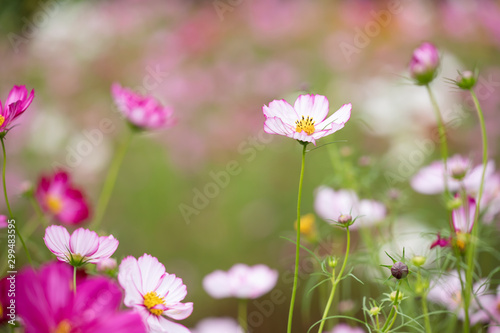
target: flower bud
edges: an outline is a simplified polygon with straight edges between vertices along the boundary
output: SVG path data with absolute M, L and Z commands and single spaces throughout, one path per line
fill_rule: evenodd
M 392 291 L 390 295 L 390 299 L 393 303 L 395 301 L 396 297 L 397 291 L 393 291 L 393 293 Z M 398 295 L 398 302 L 402 300 L 404 296 L 402 292 L 400 291 Z
M 372 316 L 377 316 L 380 312 L 381 309 L 380 308 L 375 306 L 376 307 L 372 307 L 369 311 L 369 314 Z
M 417 85 L 425 85 L 431 82 L 435 77 L 437 73 L 437 69 L 439 65 L 439 54 L 437 49 L 432 43 L 425 42 L 420 45 L 413 53 L 412 58 L 409 65 L 410 69 L 410 73 L 411 77 L 415 80 Z
M 467 90 L 472 89 L 475 85 L 477 81 L 477 75 L 470 71 L 464 71 L 464 72 L 460 74 L 455 82 L 458 87 L 462 89 Z
M 400 279 L 405 278 L 408 274 L 409 270 L 407 265 L 401 262 L 396 262 L 391 268 L 391 272 L 392 276 L 399 280 Z
M 412 262 L 414 266 L 420 267 L 424 265 L 426 261 L 426 257 L 422 256 L 415 256 L 412 258 Z
M 341 214 L 338 219 L 338 223 L 342 224 L 343 225 L 351 225 L 352 220 L 352 216 L 349 214 Z
M 327 260 L 327 262 L 329 266 L 329 267 L 334 268 L 337 266 L 338 262 L 337 258 L 335 257 L 329 257 Z

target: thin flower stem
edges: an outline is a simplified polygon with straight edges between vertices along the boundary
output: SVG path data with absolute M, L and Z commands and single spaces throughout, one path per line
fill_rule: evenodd
M 239 300 L 238 311 L 238 318 L 239 324 L 243 332 L 246 333 L 248 329 L 247 318 L 247 299 L 241 299 Z
M 318 333 L 323 332 L 323 328 L 326 321 L 325 319 L 330 311 L 331 305 L 333 301 L 337 285 L 338 285 L 343 275 L 349 255 L 350 245 L 350 236 L 349 227 L 346 227 L 347 237 L 346 251 L 344 259 L 339 275 L 335 279 L 335 267 L 333 271 L 332 282 L 332 289 L 326 306 L 323 315 L 321 323 L 319 327 Z
M 74 267 L 73 282 L 73 290 L 75 296 L 76 294 L 76 277 L 77 269 L 75 265 Z
M 9 217 L 13 219 L 13 215 L 12 212 L 8 198 L 7 190 L 5 173 L 6 171 L 6 165 L 7 159 L 5 146 L 4 139 L 2 136 L 0 139 L 2 145 L 3 157 L 3 166 L 2 173 L 3 187 L 6 204 L 9 213 Z M 29 252 L 20 232 L 18 231 L 17 224 L 14 229 L 21 242 L 22 245 L 26 253 L 27 258 L 30 265 L 32 265 L 32 261 Z
M 429 85 L 427 84 L 426 86 L 436 117 L 438 123 L 438 127 L 440 142 L 441 157 L 443 161 L 444 169 L 444 183 L 446 198 L 447 200 L 449 197 L 449 191 L 447 179 L 447 170 L 448 148 L 447 141 L 446 132 L 442 116 L 440 111 L 439 106 Z
M 465 313 L 464 332 L 469 332 L 470 325 L 469 310 L 471 300 L 473 281 L 473 275 L 475 268 L 475 262 L 479 222 L 480 205 L 484 188 L 485 175 L 488 161 L 488 149 L 487 136 L 484 117 L 479 101 L 474 91 L 470 89 L 471 96 L 474 102 L 481 128 L 483 152 L 483 167 L 479 191 L 477 197 L 476 207 L 470 240 L 470 245 L 467 250 L 467 267 L 465 283 L 464 308 Z
M 427 333 L 432 333 L 431 324 L 430 326 L 430 321 L 428 313 L 427 298 L 427 292 L 424 293 L 421 298 L 422 306 L 424 317 L 426 332 Z
M 97 229 L 102 221 L 104 215 L 110 199 L 119 171 L 125 155 L 130 144 L 132 137 L 133 133 L 129 130 L 122 144 L 116 152 L 112 161 L 107 175 L 105 181 L 103 188 L 98 201 L 96 209 L 96 214 L 93 222 L 90 227 L 93 229 Z
M 387 332 L 392 326 L 394 324 L 395 318 L 397 315 L 396 309 L 397 307 L 400 289 L 401 281 L 401 279 L 398 283 L 396 291 L 395 298 L 393 302 L 393 305 L 385 323 L 384 324 L 381 331 L 383 332 Z M 390 320 L 393 315 L 394 317 L 392 320 L 392 322 L 389 327 Z
M 302 159 L 301 170 L 300 174 L 298 195 L 297 206 L 297 231 L 296 254 L 295 263 L 294 280 L 291 299 L 289 311 L 288 323 L 287 328 L 287 333 L 291 333 L 292 327 L 293 312 L 297 290 L 298 278 L 299 259 L 300 247 L 300 221 L 301 213 L 300 215 L 301 199 L 302 189 L 304 172 L 305 162 L 306 148 L 307 144 L 303 144 Z

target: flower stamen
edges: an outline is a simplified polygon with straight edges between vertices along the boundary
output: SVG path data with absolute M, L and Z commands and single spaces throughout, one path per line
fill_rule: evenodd
M 5 121 L 5 117 L 1 115 L 0 116 L 0 126 L 2 126 Z
M 159 308 L 156 307 L 159 305 L 165 305 L 165 300 L 162 298 L 158 296 L 156 292 L 150 292 L 145 295 L 144 296 L 144 306 L 153 314 L 159 316 L 163 313 L 163 309 Z
M 59 197 L 49 194 L 46 199 L 46 202 L 47 206 L 49 209 L 53 214 L 57 214 L 62 210 L 63 206 L 61 199 Z
M 66 319 L 60 322 L 54 331 L 54 333 L 70 333 L 72 328 L 70 322 Z
M 312 117 L 307 116 L 305 119 L 303 115 L 301 119 L 296 121 L 296 132 L 299 133 L 303 131 L 307 134 L 310 135 L 314 133 L 315 131 L 314 122 Z

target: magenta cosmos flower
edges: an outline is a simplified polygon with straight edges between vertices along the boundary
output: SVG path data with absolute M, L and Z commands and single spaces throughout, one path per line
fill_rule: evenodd
M 187 293 L 186 287 L 183 283 L 181 279 L 172 274 L 166 273 L 164 265 L 158 262 L 157 258 L 147 254 L 137 259 L 130 256 L 122 260 L 119 268 L 118 279 L 125 292 L 124 304 L 135 309 L 141 316 L 148 327 L 149 332 L 190 333 L 187 328 L 177 323 L 170 321 L 166 317 L 176 320 L 181 320 L 190 316 L 193 310 L 193 303 L 181 303 Z
M 140 129 L 154 129 L 170 127 L 174 125 L 175 121 L 173 117 L 173 110 L 168 107 L 163 107 L 153 96 L 143 96 L 127 88 L 122 88 L 118 83 L 113 83 L 111 90 L 115 103 L 120 111 L 127 119 L 131 124 Z
M 22 271 L 16 278 L 16 303 L 18 315 L 22 320 L 26 332 L 48 333 L 77 332 L 87 333 L 130 332 L 146 332 L 146 329 L 139 315 L 131 311 L 119 312 L 122 296 L 119 286 L 110 279 L 102 277 L 77 279 L 77 293 L 73 293 L 72 286 L 73 271 L 70 266 L 54 262 L 42 266 L 38 272 L 29 267 Z
M 350 118 L 352 105 L 348 103 L 344 105 L 330 117 L 326 118 L 329 111 L 329 103 L 327 97 L 320 95 L 300 95 L 293 106 L 284 100 L 274 100 L 269 105 L 263 107 L 263 112 L 266 119 L 264 125 L 265 133 L 283 135 L 306 143 L 311 142 L 316 145 L 316 140 L 333 133 L 343 128 L 345 124 Z
M 98 234 L 87 229 L 80 228 L 76 230 L 70 235 L 68 231 L 62 226 L 53 225 L 46 228 L 44 241 L 49 250 L 57 256 L 58 260 L 65 262 L 77 267 L 88 263 L 92 263 L 96 264 L 109 258 L 117 249 L 119 242 L 112 235 L 99 237 Z
M 225 271 L 217 270 L 204 277 L 203 286 L 206 292 L 212 297 L 217 299 L 231 297 L 243 299 L 254 299 L 260 297 L 273 289 L 276 284 L 278 277 L 278 272 L 264 265 L 248 266 L 244 264 L 236 264 L 226 272 Z
M 466 202 L 461 205 L 460 207 L 452 211 L 452 215 L 453 225 L 456 233 L 464 233 L 462 234 L 471 233 L 474 223 L 476 208 L 476 200 L 470 197 L 468 197 Z M 460 198 L 457 194 L 454 198 Z
M 386 216 L 386 207 L 381 203 L 377 201 L 364 199 L 360 200 L 354 191 L 350 190 L 340 190 L 336 191 L 331 188 L 324 186 L 317 188 L 314 205 L 316 213 L 324 220 L 330 223 L 338 222 L 341 215 L 345 216 L 349 215 L 357 219 L 349 229 L 353 229 L 370 226 L 383 220 Z
M 11 129 L 10 124 L 17 118 L 22 115 L 32 102 L 34 95 L 34 90 L 32 90 L 29 96 L 26 88 L 23 84 L 23 86 L 14 86 L 11 90 L 5 102 L 3 107 L 0 99 L 0 132 L 3 133 Z
M 437 69 L 439 65 L 439 54 L 437 48 L 432 44 L 428 42 L 423 42 L 413 53 L 412 58 L 409 65 L 411 78 L 415 79 L 416 83 L 420 85 L 424 85 L 430 83 L 435 77 L 437 73 Z
M 82 192 L 72 184 L 69 174 L 63 171 L 59 171 L 49 176 L 43 176 L 40 180 L 36 189 L 35 196 L 39 204 L 45 212 L 49 213 L 60 222 L 72 225 L 80 223 L 86 220 L 89 216 L 89 206 Z

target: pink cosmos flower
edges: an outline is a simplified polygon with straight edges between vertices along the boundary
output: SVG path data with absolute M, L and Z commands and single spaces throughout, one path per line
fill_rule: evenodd
M 410 74 L 412 78 L 416 80 L 417 84 L 423 85 L 427 84 L 432 81 L 435 77 L 437 73 L 437 69 L 439 65 L 439 54 L 437 48 L 432 44 L 427 42 L 423 42 L 418 48 L 414 50 L 410 64 Z
M 56 255 L 58 260 L 69 263 L 74 266 L 80 266 L 89 263 L 98 263 L 109 258 L 117 249 L 119 242 L 112 235 L 99 237 L 98 234 L 91 230 L 80 228 L 76 230 L 70 235 L 66 228 L 62 226 L 53 225 L 46 228 L 44 239 L 45 244 L 52 253 Z
M 117 332 L 121 333 L 130 332 L 146 332 L 146 329 L 139 315 L 130 311 L 119 311 L 122 295 L 120 290 L 116 283 L 105 277 L 77 279 L 77 294 L 73 292 L 72 287 L 73 269 L 69 266 L 57 262 L 53 262 L 43 266 L 37 271 L 29 267 L 23 270 L 16 278 L 16 303 L 18 315 L 22 320 L 26 332 L 50 333 L 57 332 L 85 332 L 100 333 Z
M 476 209 L 476 201 L 472 197 L 468 197 L 467 201 L 458 208 L 452 211 L 452 216 L 453 224 L 456 234 L 461 233 L 466 234 L 471 232 L 474 224 L 474 220 Z M 460 197 L 457 194 L 455 197 L 456 198 Z
M 176 123 L 172 115 L 174 111 L 168 107 L 163 107 L 153 96 L 143 96 L 127 88 L 122 88 L 118 83 L 114 83 L 111 88 L 114 101 L 118 108 L 131 124 L 141 129 L 155 129 L 165 127 L 165 128 L 173 126 Z
M 11 90 L 7 98 L 3 107 L 0 99 L 0 132 L 4 132 L 11 129 L 10 125 L 15 119 L 25 112 L 25 111 L 29 106 L 31 104 L 34 97 L 34 90 L 32 90 L 29 96 L 26 88 L 23 84 L 22 86 L 14 86 Z
M 362 333 L 366 332 L 361 328 L 357 327 L 352 327 L 347 324 L 343 323 L 341 323 L 337 325 L 328 333 Z
M 135 309 L 139 313 L 151 332 L 186 333 L 190 333 L 187 328 L 177 323 L 175 323 L 165 318 L 166 317 L 176 320 L 181 320 L 190 316 L 193 310 L 193 303 L 181 303 L 187 293 L 186 288 L 181 279 L 172 274 L 166 273 L 164 265 L 158 262 L 157 258 L 145 254 L 138 259 L 130 256 L 123 259 L 119 267 L 118 279 L 125 292 L 124 304 Z
M 278 277 L 278 272 L 262 264 L 250 267 L 244 264 L 236 264 L 227 271 L 217 270 L 207 275 L 203 280 L 203 286 L 206 292 L 212 297 L 217 299 L 231 297 L 246 299 L 253 299 L 258 298 L 270 291 L 276 284 Z
M 82 192 L 72 184 L 69 174 L 63 171 L 59 171 L 54 174 L 47 177 L 45 176 L 41 177 L 36 190 L 35 196 L 39 204 L 44 211 L 50 214 L 59 221 L 66 224 L 72 225 L 80 223 L 86 220 L 89 216 L 89 206 Z
M 3 215 L 0 215 L 0 229 L 5 228 L 9 227 L 8 226 L 8 220 L 7 216 Z
M 449 310 L 456 313 L 460 319 L 464 318 L 463 300 L 462 296 L 461 283 L 457 271 L 453 271 L 448 274 L 443 275 L 436 279 L 430 280 L 432 281 L 429 289 L 428 296 L 429 301 L 443 306 Z M 473 296 L 473 300 L 469 309 L 471 325 L 474 325 L 479 322 L 483 322 L 487 321 L 487 316 L 485 312 L 481 310 Z M 483 278 L 473 285 L 473 293 L 480 297 L 486 293 L 484 292 L 488 289 L 488 285 Z
M 365 199 L 360 200 L 354 191 L 350 190 L 340 190 L 336 191 L 326 186 L 320 186 L 316 191 L 316 195 L 314 204 L 316 212 L 321 218 L 330 223 L 338 222 L 340 215 L 350 215 L 354 218 L 358 218 L 349 228 L 354 229 L 364 226 L 369 226 L 381 221 L 386 217 L 386 209 L 384 205 L 378 201 Z
M 326 97 L 321 95 L 300 95 L 297 99 L 293 107 L 284 100 L 274 100 L 269 105 L 263 107 L 263 112 L 266 119 L 264 125 L 264 129 L 266 133 L 283 135 L 303 142 L 311 142 L 316 146 L 316 140 L 333 133 L 343 128 L 345 124 L 350 118 L 352 105 L 348 103 L 344 105 L 330 117 L 326 118 L 329 111 L 329 103 Z
M 459 155 L 455 155 L 447 160 L 447 173 L 445 176 L 443 161 L 436 161 L 425 167 L 421 168 L 411 180 L 411 185 L 414 190 L 420 193 L 430 195 L 444 192 L 445 180 L 448 185 L 448 189 L 452 192 L 456 192 L 460 190 L 461 186 L 465 187 L 468 193 L 475 193 L 479 190 L 483 166 L 482 164 L 471 169 L 471 161 Z M 486 178 L 490 177 L 494 171 L 494 162 L 488 162 L 486 170 Z
M 488 316 L 488 320 L 490 321 L 490 325 L 487 332 L 490 333 L 500 333 L 500 286 L 497 287 L 496 295 L 482 295 L 478 297 L 478 302 L 485 311 L 491 315 L 491 317 Z
M 225 317 L 223 318 L 206 318 L 200 321 L 195 328 L 191 330 L 194 333 L 244 333 L 243 330 L 233 318 Z

